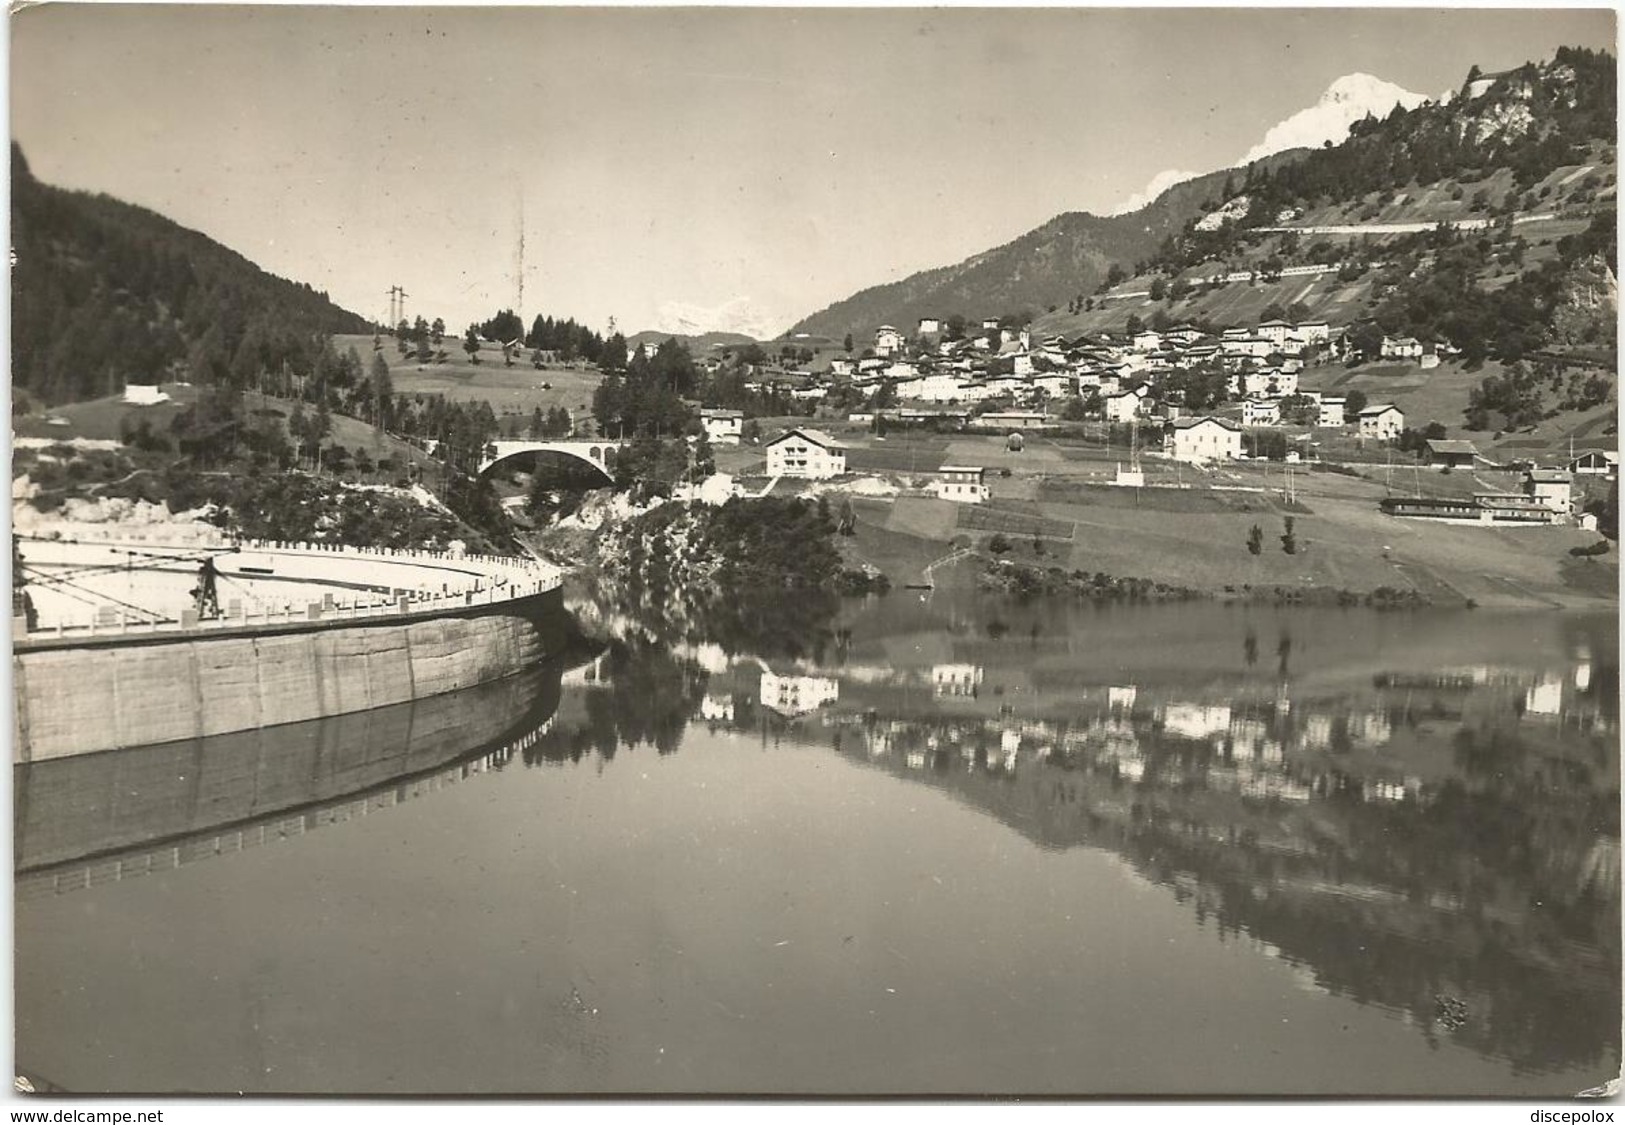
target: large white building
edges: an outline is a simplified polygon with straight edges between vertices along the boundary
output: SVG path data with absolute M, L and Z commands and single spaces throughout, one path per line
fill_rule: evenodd
M 932 483 L 933 490 L 940 499 L 964 503 L 981 503 L 989 499 L 990 491 L 986 481 L 986 471 L 983 467 L 944 465 L 939 468 L 939 478 Z
M 1319 406 L 1320 415 L 1318 421 L 1319 427 L 1340 427 L 1345 424 L 1346 396 L 1322 396 Z
M 876 330 L 875 337 L 874 350 L 878 356 L 888 357 L 897 353 L 903 349 L 903 336 L 897 329 L 889 325 L 882 325 Z
M 1176 460 L 1191 462 L 1236 459 L 1242 454 L 1242 430 L 1234 422 L 1209 416 L 1175 420 L 1170 437 L 1170 455 Z
M 809 479 L 827 479 L 846 473 L 846 446 L 819 430 L 798 428 L 787 431 L 775 438 L 766 446 L 767 472 L 770 477 L 782 476 Z

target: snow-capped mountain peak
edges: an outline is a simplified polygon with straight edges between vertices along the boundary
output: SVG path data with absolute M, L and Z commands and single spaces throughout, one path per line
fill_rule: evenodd
M 1356 72 L 1340 77 L 1331 83 L 1316 104 L 1292 115 L 1269 129 L 1260 143 L 1249 150 L 1240 163 L 1246 163 L 1274 153 L 1297 147 L 1319 147 L 1327 141 L 1337 144 L 1346 139 L 1350 125 L 1370 114 L 1379 117 L 1385 116 L 1398 104 L 1413 109 L 1428 98 L 1370 74 Z
M 1328 140 L 1335 144 L 1346 140 L 1350 126 L 1369 114 L 1384 118 L 1397 103 L 1412 109 L 1428 100 L 1427 96 L 1411 92 L 1396 84 L 1362 72 L 1356 72 L 1338 78 L 1332 82 L 1314 105 L 1297 112 L 1270 128 L 1262 140 L 1233 164 L 1240 166 L 1287 149 L 1305 147 L 1318 148 Z M 1148 204 L 1169 187 L 1201 174 L 1188 171 L 1166 170 L 1155 175 L 1146 188 L 1130 197 L 1107 213 L 1113 215 L 1130 213 Z

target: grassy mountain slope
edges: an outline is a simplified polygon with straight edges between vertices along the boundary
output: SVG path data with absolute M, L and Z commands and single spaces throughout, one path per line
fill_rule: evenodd
M 261 350 L 281 337 L 281 354 L 302 348 L 313 334 L 369 331 L 366 320 L 333 304 L 324 292 L 268 274 L 239 254 L 156 213 L 106 196 L 64 190 L 40 183 L 32 175 L 19 147 L 12 145 L 12 384 L 52 403 L 90 398 L 120 390 L 126 381 L 153 382 L 183 362 L 227 367 L 248 338 L 256 362 L 265 362 Z
M 866 289 L 798 322 L 788 334 L 807 332 L 840 339 L 849 331 L 861 339 L 885 322 L 909 332 L 922 315 L 978 317 L 1027 310 L 1038 313 L 1096 289 L 1113 264 L 1129 265 L 1147 258 L 1219 196 L 1232 171 L 1222 170 L 1173 186 L 1144 208 L 1125 215 L 1102 217 L 1085 212 L 1065 213 L 1005 245 L 952 265 L 919 273 L 898 281 Z M 1278 167 L 1303 155 L 1297 150 L 1258 161 L 1257 167 Z

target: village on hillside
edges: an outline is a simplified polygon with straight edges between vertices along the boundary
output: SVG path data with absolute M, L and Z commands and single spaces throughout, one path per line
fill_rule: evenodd
M 1016 453 L 1035 438 L 1097 442 L 1107 460 L 1117 437 L 1116 464 L 1108 485 L 1159 485 L 1158 471 L 1180 463 L 1199 471 L 1178 477 L 1180 488 L 1203 481 L 1200 470 L 1259 461 L 1314 468 L 1344 462 L 1410 467 L 1434 469 L 1424 490 L 1419 477 L 1403 481 L 1402 496 L 1384 496 L 1381 509 L 1393 516 L 1492 523 L 1596 525 L 1573 481 L 1615 478 L 1618 455 L 1610 448 L 1580 449 L 1547 466 L 1527 459 L 1499 462 L 1434 420 L 1411 418 L 1392 402 L 1374 401 L 1359 389 L 1334 394 L 1311 386 L 1336 383 L 1358 348 L 1358 327 L 1334 328 L 1322 320 L 1271 318 L 1250 326 L 1204 331 L 1187 323 L 1157 330 L 1131 319 L 1127 332 L 1035 337 L 1030 328 L 996 316 L 968 326 L 962 318 L 922 317 L 910 335 L 883 324 L 862 352 L 833 358 L 822 371 L 766 366 L 752 372 L 745 389 L 802 403 L 819 421 L 765 436 L 766 477 L 827 481 L 875 467 L 872 457 L 850 451 L 914 431 L 980 435 L 989 449 Z M 929 493 L 947 501 L 982 503 L 994 497 L 990 465 L 910 465 Z M 1458 354 L 1451 345 L 1383 335 L 1373 343 L 1379 362 L 1429 372 Z M 744 411 L 715 409 L 701 411 L 707 438 L 713 446 L 739 446 L 745 431 Z M 1443 478 L 1458 469 L 1478 486 L 1466 493 Z M 714 372 L 723 362 L 713 357 L 702 364 Z M 1492 486 L 1473 474 L 1496 473 Z

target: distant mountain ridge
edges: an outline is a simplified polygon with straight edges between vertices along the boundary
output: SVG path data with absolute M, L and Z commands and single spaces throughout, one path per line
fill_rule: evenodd
M 1613 57 L 1607 52 L 1559 47 L 1552 61 L 1486 77 L 1474 68 L 1459 91 L 1436 102 L 1362 73 L 1335 81 L 1316 105 L 1277 124 L 1256 151 L 1294 141 L 1319 145 L 1277 152 L 1246 164 L 1175 183 L 1142 208 L 1118 216 L 1066 213 L 1006 244 L 950 265 L 868 288 L 801 320 L 789 330 L 865 339 L 884 322 L 911 333 L 920 317 L 1041 315 L 1096 292 L 1114 264 L 1137 276 L 1154 267 L 1165 273 L 1238 255 L 1266 229 L 1308 211 L 1373 195 L 1371 213 L 1414 186 L 1471 195 L 1473 212 L 1535 210 L 1539 201 L 1523 195 L 1559 166 L 1582 161 L 1589 145 L 1604 144 L 1609 161 L 1618 136 Z M 1498 169 L 1510 171 L 1516 192 L 1497 200 L 1483 199 L 1483 185 Z M 1152 183 L 1164 183 L 1184 173 L 1161 173 Z M 1115 296 L 1135 296 L 1133 283 Z M 1598 188 L 1613 194 L 1612 180 Z
M 117 393 L 128 382 L 154 382 L 183 362 L 216 375 L 306 354 L 315 335 L 372 332 L 369 321 L 334 304 L 323 291 L 269 274 L 242 255 L 153 211 L 103 195 L 71 191 L 40 183 L 33 176 L 18 145 L 11 146 L 12 292 L 12 384 L 53 403 Z
M 1114 264 L 1130 265 L 1152 256 L 1163 241 L 1176 234 L 1222 194 L 1226 181 L 1239 170 L 1224 169 L 1173 185 L 1148 205 L 1131 213 L 1104 217 L 1085 212 L 1067 212 L 1011 242 L 952 265 L 918 273 L 898 281 L 868 288 L 796 323 L 786 335 L 806 332 L 839 339 L 849 332 L 862 339 L 884 322 L 910 332 L 921 316 L 947 316 L 956 312 L 974 316 L 1030 311 L 1036 314 L 1075 295 L 1093 292 Z M 1279 153 L 1255 163 L 1269 169 L 1303 156 L 1301 151 Z

